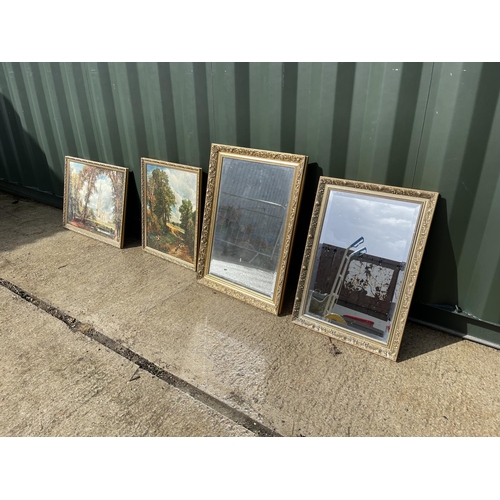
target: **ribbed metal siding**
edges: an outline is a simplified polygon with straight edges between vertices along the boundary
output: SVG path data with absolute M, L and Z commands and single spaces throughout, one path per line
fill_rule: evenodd
M 61 196 L 63 157 L 68 153 L 128 167 L 138 176 L 138 158 L 146 155 L 207 168 L 211 141 L 264 149 L 308 154 L 311 162 L 317 162 L 324 175 L 357 178 L 400 185 L 411 185 L 430 81 L 430 65 L 418 63 L 394 64 L 345 63 L 335 64 L 305 63 L 94 63 L 3 63 L 0 72 L 0 90 L 11 103 L 20 120 L 18 125 L 12 119 L 5 127 L 16 129 L 19 137 L 25 129 L 48 157 L 45 165 L 25 157 L 17 159 L 12 153 L 2 163 L 2 178 Z
M 430 91 L 425 123 L 415 175 L 414 185 L 420 188 L 439 191 L 443 199 L 438 217 L 441 230 L 440 267 L 434 266 L 434 273 L 426 273 L 426 281 L 429 289 L 428 302 L 455 303 L 470 314 L 491 322 L 500 323 L 500 248 L 498 237 L 500 230 L 500 113 L 499 99 L 500 85 L 500 63 L 443 63 L 435 65 Z M 433 247 L 438 247 L 435 240 Z
M 500 220 L 499 115 L 500 63 L 99 63 L 2 63 L 0 67 L 0 178 L 21 190 L 24 186 L 53 195 L 59 205 L 63 190 L 63 156 L 72 155 L 131 168 L 128 223 L 139 224 L 140 156 L 144 156 L 199 166 L 207 170 L 211 142 L 306 154 L 322 175 L 440 191 L 441 196 L 413 302 L 458 305 L 467 313 L 493 323 L 500 323 L 500 248 L 496 241 Z M 497 332 L 489 340 L 500 338 Z
M 213 64 L 214 133 L 216 142 L 305 154 L 322 169 L 324 175 L 410 186 L 412 182 L 430 82 L 432 64 L 412 63 L 377 64 L 363 63 L 252 63 L 220 64 Z

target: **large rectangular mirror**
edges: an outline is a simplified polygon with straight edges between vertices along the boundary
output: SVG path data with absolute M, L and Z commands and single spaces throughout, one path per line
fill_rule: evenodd
M 321 177 L 312 218 L 292 319 L 296 323 L 394 360 L 397 356 L 424 248 L 437 199 L 438 193 Z
M 202 283 L 276 314 L 280 311 L 291 248 L 307 160 L 306 156 L 212 144 L 207 191 L 200 248 L 200 257 L 198 265 L 198 276 Z

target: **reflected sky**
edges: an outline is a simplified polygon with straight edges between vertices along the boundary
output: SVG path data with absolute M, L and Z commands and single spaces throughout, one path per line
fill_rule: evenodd
M 360 237 L 364 237 L 363 246 L 366 246 L 368 254 L 400 262 L 406 262 L 421 207 L 420 203 L 388 199 L 359 193 L 353 193 L 331 190 L 329 196 L 320 242 L 346 248 Z

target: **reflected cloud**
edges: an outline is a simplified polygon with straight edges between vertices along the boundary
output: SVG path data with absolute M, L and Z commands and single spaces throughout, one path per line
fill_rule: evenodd
M 354 194 L 335 191 L 331 191 L 321 234 L 320 243 L 326 243 L 344 248 L 362 235 L 365 239 L 369 254 L 401 262 L 406 261 L 411 243 L 416 222 L 420 213 L 421 204 L 412 202 L 387 199 L 375 196 Z

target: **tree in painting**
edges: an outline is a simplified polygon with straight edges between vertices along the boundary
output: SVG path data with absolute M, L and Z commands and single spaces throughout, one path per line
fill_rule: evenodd
M 70 221 L 80 216 L 82 208 L 81 198 L 80 198 L 79 194 L 83 186 L 83 181 L 82 176 L 78 173 L 73 170 L 75 169 L 70 169 L 69 193 L 68 216 Z
M 195 232 L 196 212 L 193 206 L 196 201 L 196 177 L 193 173 L 151 165 L 147 165 L 146 210 L 147 246 L 159 251 L 194 264 L 195 244 Z
M 105 237 L 118 241 L 121 233 L 123 206 L 124 176 L 122 172 L 101 168 L 86 164 L 70 161 L 69 168 L 68 211 L 68 223 L 73 226 L 93 232 Z
M 81 173 L 82 182 L 86 187 L 83 204 L 82 223 L 86 223 L 88 212 L 88 206 L 91 194 L 92 194 L 95 188 L 95 184 L 98 174 L 98 170 L 94 167 L 89 166 L 85 165 Z
M 114 200 L 114 220 L 116 228 L 116 233 L 120 235 L 121 229 L 121 224 L 122 222 L 121 215 L 123 212 L 123 200 L 122 195 L 124 188 L 124 176 L 120 172 L 114 171 L 108 172 L 108 176 L 111 182 L 112 189 Z
M 168 222 L 169 224 L 172 212 L 172 206 L 175 205 L 175 197 L 169 183 L 169 179 L 167 173 L 159 169 L 155 169 L 152 173 L 150 183 L 149 185 L 151 194 L 150 203 L 152 213 L 166 233 L 169 231 Z
M 181 205 L 179 209 L 180 215 L 180 225 L 184 232 L 184 238 L 185 242 L 188 247 L 191 256 L 194 257 L 193 253 L 194 253 L 195 224 L 195 218 L 196 214 L 193 208 L 191 201 L 183 198 Z

